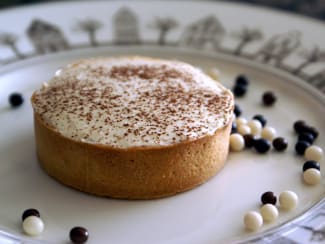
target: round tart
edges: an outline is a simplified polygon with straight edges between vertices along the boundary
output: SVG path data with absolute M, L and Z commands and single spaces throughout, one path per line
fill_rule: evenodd
M 224 165 L 227 158 L 234 102 L 232 93 L 198 69 L 186 63 L 143 57 L 126 57 L 86 59 L 70 64 L 58 71 L 54 77 L 32 96 L 37 153 L 41 166 L 48 174 L 64 184 L 88 193 L 115 198 L 132 199 L 150 199 L 168 196 L 188 190 L 203 183 L 216 174 Z

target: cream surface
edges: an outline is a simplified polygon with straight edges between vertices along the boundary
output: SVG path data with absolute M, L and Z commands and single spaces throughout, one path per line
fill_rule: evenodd
M 122 148 L 149 146 L 164 146 L 200 138 L 204 136 L 214 134 L 216 130 L 226 125 L 232 119 L 233 97 L 230 92 L 201 71 L 186 63 L 141 57 L 120 57 L 118 58 L 97 58 L 82 60 L 64 67 L 44 86 L 40 90 L 35 92 L 32 102 L 34 110 L 50 126 L 63 135 L 72 139 L 90 143 L 101 144 Z

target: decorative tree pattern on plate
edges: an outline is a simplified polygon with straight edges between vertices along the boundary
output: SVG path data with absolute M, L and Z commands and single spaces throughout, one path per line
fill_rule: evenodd
M 21 58 L 20 59 L 25 57 L 18 49 L 16 44 L 18 39 L 17 35 L 10 33 L 0 33 L 0 45 L 8 46 L 13 52 L 17 58 Z
M 322 70 L 312 75 L 308 78 L 307 79 L 308 82 L 314 86 L 318 88 L 318 90 L 323 91 L 321 92 L 325 93 L 325 69 Z
M 307 66 L 317 62 L 321 62 L 325 60 L 325 53 L 316 46 L 310 50 L 304 50 L 299 53 L 305 60 L 296 67 L 291 67 L 283 64 L 283 60 L 296 51 L 301 44 L 302 33 L 296 30 L 292 30 L 285 33 L 277 34 L 267 40 L 253 57 L 271 65 L 274 65 L 307 81 L 321 91 L 325 93 L 325 69 L 317 72 L 312 75 L 302 72 Z M 181 46 L 200 49 L 211 49 L 218 52 L 251 58 L 252 56 L 243 55 L 243 51 L 246 46 L 255 41 L 260 41 L 263 37 L 261 29 L 250 27 L 243 27 L 242 29 L 232 33 L 232 37 L 237 38 L 239 41 L 236 47 L 230 52 L 219 47 L 227 33 L 219 19 L 213 13 L 200 19 L 185 27 L 183 32 L 180 37 L 178 44 Z M 112 42 L 100 43 L 97 39 L 98 30 L 103 27 L 103 23 L 93 18 L 79 20 L 72 29 L 87 33 L 89 40 L 89 45 L 75 46 L 79 48 L 90 46 L 118 44 L 130 45 L 141 44 L 139 19 L 135 12 L 127 7 L 122 7 L 116 11 L 112 18 L 112 22 L 113 38 Z M 38 19 L 34 19 L 27 29 L 26 33 L 38 54 L 50 52 L 54 52 L 70 48 L 69 44 L 60 28 L 54 24 Z M 180 26 L 174 18 L 167 16 L 163 17 L 156 17 L 148 26 L 158 31 L 157 45 L 174 45 L 176 44 L 167 40 L 168 33 Z M 17 35 L 10 33 L 0 33 L 0 45 L 7 46 L 12 50 L 17 59 L 28 57 L 22 53 L 17 47 Z M 1 64 L 4 64 L 15 61 L 15 57 L 2 60 Z M 153 44 L 149 40 L 147 44 Z
M 311 50 L 302 50 L 304 51 L 300 52 L 300 56 L 301 56 L 306 60 L 300 64 L 297 68 L 293 70 L 293 74 L 299 74 L 301 70 L 313 63 L 320 62 L 324 62 L 325 60 L 325 51 L 321 51 L 319 47 L 317 46 L 316 46 Z
M 149 25 L 150 28 L 156 29 L 159 31 L 158 40 L 158 44 L 161 45 L 165 45 L 166 41 L 166 37 L 169 31 L 179 26 L 176 20 L 172 18 L 168 17 L 163 18 L 161 17 L 156 17 L 153 22 L 150 24 Z
M 235 49 L 234 54 L 236 55 L 240 55 L 242 51 L 243 48 L 251 42 L 261 40 L 263 36 L 262 31 L 258 29 L 244 27 L 239 31 L 232 34 L 235 38 L 239 40 L 239 44 L 238 45 Z
M 199 48 L 203 48 L 207 46 L 211 46 L 215 49 L 218 49 L 219 45 L 223 38 L 226 32 L 220 21 L 213 15 L 210 15 L 188 26 L 182 36 L 180 41 L 180 45 L 191 46 Z
M 74 29 L 78 31 L 84 32 L 87 33 L 89 40 L 90 45 L 93 46 L 97 46 L 98 44 L 97 40 L 96 39 L 96 33 L 103 25 L 102 23 L 95 19 L 89 18 L 87 19 L 78 21 Z
M 265 62 L 269 62 L 273 60 L 275 62 L 276 66 L 280 66 L 283 60 L 287 57 L 299 47 L 301 43 L 301 38 L 302 34 L 298 31 L 293 30 L 283 34 L 278 34 L 271 37 L 269 41 L 267 41 L 257 54 L 257 57 L 261 56 L 264 63 Z
M 119 9 L 114 16 L 113 21 L 114 34 L 115 38 L 115 43 L 118 44 L 137 44 L 140 42 L 139 33 L 138 19 L 135 13 L 134 13 L 129 9 L 125 7 L 120 9 Z
M 27 30 L 27 34 L 35 48 L 37 52 L 43 54 L 41 53 L 53 52 L 66 49 L 69 47 L 68 42 L 59 28 L 53 24 L 51 24 L 42 20 L 36 19 L 35 18 L 30 25 Z

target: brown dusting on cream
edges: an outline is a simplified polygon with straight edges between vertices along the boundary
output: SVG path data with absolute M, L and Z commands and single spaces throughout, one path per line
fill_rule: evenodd
M 142 57 L 128 58 L 107 59 L 103 58 L 85 60 L 67 66 L 43 88 L 35 93 L 33 104 L 35 111 L 40 114 L 43 120 L 63 135 L 77 140 L 81 140 L 91 143 L 104 144 L 122 148 L 141 146 L 155 146 L 168 145 L 188 140 L 193 140 L 213 133 L 219 128 L 223 127 L 230 121 L 233 107 L 233 98 L 230 92 L 197 69 L 185 63 L 170 61 L 141 58 Z

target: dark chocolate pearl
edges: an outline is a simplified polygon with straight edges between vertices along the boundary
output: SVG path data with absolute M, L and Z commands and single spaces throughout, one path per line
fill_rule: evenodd
M 264 204 L 269 204 L 267 203 L 275 205 L 277 200 L 277 198 L 274 194 L 273 192 L 269 191 L 264 193 L 263 193 L 261 197 L 261 202 Z
M 254 148 L 255 148 L 257 152 L 261 153 L 265 153 L 270 150 L 271 144 L 269 141 L 263 138 L 259 138 L 261 139 L 257 139 L 254 144 Z
M 236 133 L 237 133 L 237 124 L 234 122 L 232 123 L 231 134 Z
M 258 115 L 253 116 L 253 119 L 257 120 L 261 123 L 263 127 L 266 125 L 267 121 L 263 115 L 258 114 Z
M 264 105 L 268 106 L 272 106 L 276 101 L 276 97 L 273 92 L 269 91 L 267 92 L 265 92 L 262 96 L 262 100 Z
M 247 90 L 247 87 L 243 85 L 237 84 L 239 85 L 235 85 L 233 89 L 233 94 L 234 92 L 235 97 L 242 97 L 246 94 Z
M 274 139 L 272 143 L 272 144 L 275 149 L 275 150 L 279 151 L 283 151 L 286 150 L 286 149 L 288 145 L 288 143 L 286 139 L 281 137 L 278 137 Z
M 320 164 L 317 162 L 313 160 L 308 160 L 310 161 L 306 161 L 303 166 L 303 171 L 305 171 L 310 168 L 314 168 L 320 170 Z
M 298 139 L 298 141 L 306 141 L 310 143 L 311 144 L 313 143 L 315 138 L 314 137 L 311 133 L 303 132 L 304 133 L 299 134 Z
M 305 133 L 309 133 L 313 135 L 314 139 L 316 139 L 318 137 L 319 133 L 317 129 L 313 127 L 309 126 L 307 126 L 303 128 L 303 132 Z
M 236 117 L 239 117 L 242 113 L 242 111 L 240 107 L 236 104 L 235 103 L 234 109 L 234 113 Z
M 88 239 L 89 235 L 88 230 L 82 227 L 75 227 L 73 228 L 72 228 L 69 235 L 70 237 L 71 242 L 75 243 L 76 244 L 80 244 L 85 243 Z
M 302 155 L 304 155 L 304 153 L 306 149 L 306 148 L 310 146 L 310 143 L 309 143 L 305 141 L 298 141 L 295 146 L 295 151 L 296 149 L 297 154 Z
M 17 107 L 21 105 L 24 101 L 23 96 L 19 93 L 12 93 L 9 97 L 9 102 L 12 107 Z
M 245 147 L 248 148 L 252 148 L 254 145 L 256 140 L 256 136 L 255 138 L 254 136 L 250 134 L 247 134 L 243 136 L 245 143 Z
M 242 85 L 247 86 L 249 85 L 249 81 L 247 77 L 244 75 L 239 75 L 238 77 L 237 75 L 236 81 L 236 85 Z
M 298 133 L 298 134 L 303 132 L 303 128 L 307 126 L 306 122 L 302 120 L 299 120 L 295 122 L 293 126 L 296 133 Z
M 31 216 L 35 216 L 40 217 L 40 214 L 38 210 L 36 209 L 30 208 L 32 209 L 27 209 L 23 212 L 22 217 L 22 221 L 24 221 L 27 217 Z

